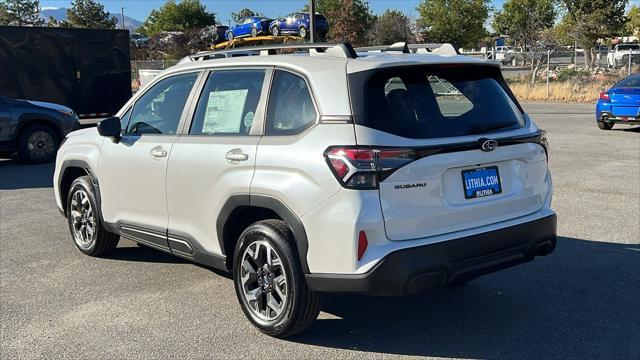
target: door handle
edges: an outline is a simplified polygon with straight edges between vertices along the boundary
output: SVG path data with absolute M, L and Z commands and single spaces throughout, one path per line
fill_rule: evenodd
M 161 158 L 166 157 L 168 153 L 164 150 L 161 148 L 155 148 L 150 151 L 150 156 L 153 158 Z
M 235 149 L 231 150 L 225 154 L 225 159 L 230 162 L 246 161 L 249 157 L 247 154 L 243 153 L 241 149 Z

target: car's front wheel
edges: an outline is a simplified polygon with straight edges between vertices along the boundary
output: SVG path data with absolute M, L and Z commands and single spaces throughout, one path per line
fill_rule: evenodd
M 236 293 L 243 311 L 251 323 L 262 332 L 271 336 L 283 338 L 296 334 L 308 328 L 316 319 L 320 310 L 320 295 L 307 287 L 302 268 L 295 249 L 293 234 L 288 226 L 280 220 L 267 220 L 255 223 L 247 228 L 240 237 L 235 249 L 233 265 L 233 274 Z
M 56 154 L 59 144 L 59 137 L 53 128 L 43 125 L 32 125 L 21 131 L 18 147 L 18 155 L 21 161 L 28 163 L 42 163 L 49 162 L 55 159 Z
M 280 28 L 276 25 L 275 25 L 271 28 L 271 32 L 273 36 L 279 36 L 280 34 Z
M 307 31 L 305 27 L 300 27 L 299 30 L 299 36 L 303 38 L 306 38 L 307 36 Z
M 227 35 L 227 39 L 229 42 L 233 41 L 234 37 L 233 33 L 232 32 L 228 32 Z
M 258 36 L 258 32 L 257 27 L 256 29 L 255 27 L 251 29 L 251 35 L 252 37 L 256 37 Z
M 94 188 L 89 176 L 82 176 L 73 181 L 67 198 L 66 211 L 68 223 L 72 238 L 76 246 L 82 253 L 92 256 L 100 256 L 105 254 L 114 249 L 117 245 L 119 241 L 119 235 L 108 232 L 105 228 L 98 213 L 99 210 Z

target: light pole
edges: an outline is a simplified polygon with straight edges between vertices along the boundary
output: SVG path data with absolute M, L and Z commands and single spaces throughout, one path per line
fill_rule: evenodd
M 309 8 L 310 12 L 310 42 L 314 43 L 316 39 L 316 23 L 315 19 L 316 7 L 316 0 L 310 0 Z
M 121 22 L 122 20 L 121 27 L 123 29 L 125 29 L 125 20 L 124 11 L 124 7 L 121 7 Z

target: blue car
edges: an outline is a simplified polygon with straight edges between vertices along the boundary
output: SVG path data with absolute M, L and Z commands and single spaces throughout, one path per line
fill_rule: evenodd
M 232 41 L 235 37 L 243 37 L 247 36 L 256 37 L 261 34 L 268 34 L 270 30 L 269 31 L 269 26 L 273 19 L 262 17 L 248 17 L 243 19 L 237 24 L 227 30 L 226 35 L 228 41 Z
M 610 130 L 614 124 L 621 124 L 636 125 L 640 124 L 640 74 L 636 74 L 628 77 L 622 80 L 606 91 L 601 92 L 596 107 L 596 120 L 599 128 L 603 130 Z
M 296 35 L 305 38 L 308 36 L 310 27 L 310 15 L 307 13 L 292 13 L 281 19 L 274 20 L 270 25 L 270 31 L 274 36 L 285 35 Z M 321 39 L 325 38 L 328 31 L 328 23 L 326 18 L 322 15 L 316 13 L 315 17 L 316 27 L 316 32 Z

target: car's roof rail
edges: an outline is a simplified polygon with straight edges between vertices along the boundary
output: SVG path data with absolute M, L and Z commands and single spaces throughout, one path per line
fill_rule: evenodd
M 349 43 L 302 43 L 300 44 L 277 44 L 254 46 L 248 46 L 231 49 L 201 52 L 187 57 L 192 61 L 198 61 L 239 56 L 262 55 L 274 55 L 282 52 L 286 50 L 290 50 L 296 52 L 308 51 L 311 56 L 329 56 L 349 58 L 356 58 L 357 54 L 353 48 Z
M 447 43 L 406 44 L 405 42 L 398 42 L 391 45 L 363 47 L 357 48 L 354 51 L 361 52 L 405 53 L 432 53 L 440 55 L 451 56 L 460 54 L 451 44 Z

